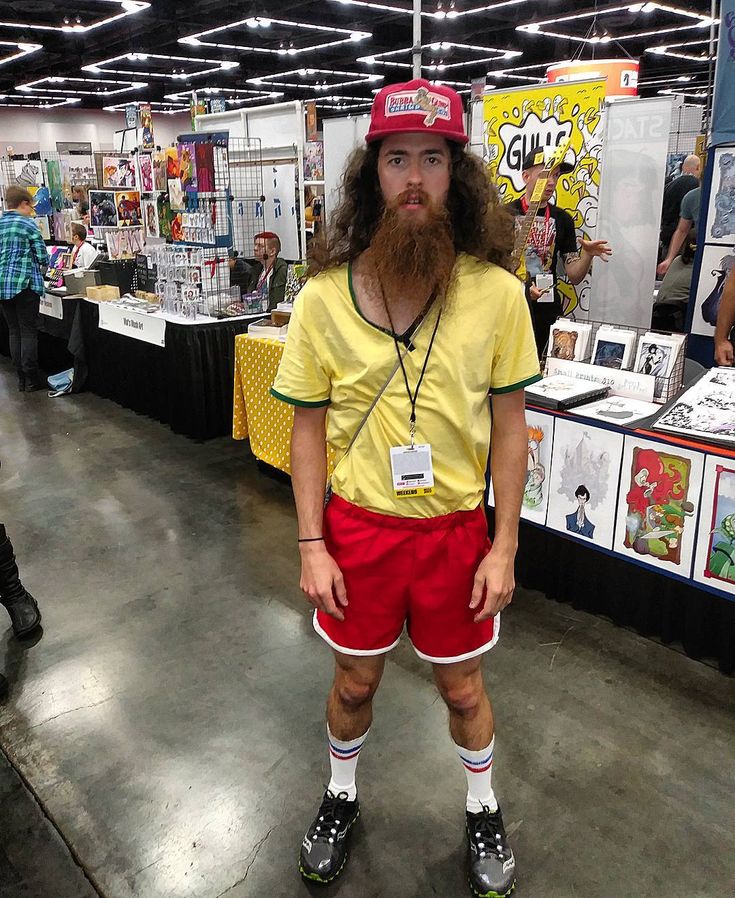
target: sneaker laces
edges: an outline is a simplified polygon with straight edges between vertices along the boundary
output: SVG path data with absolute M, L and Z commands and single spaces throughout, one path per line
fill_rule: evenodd
M 345 802 L 349 800 L 346 792 L 341 792 L 335 795 L 327 789 L 319 811 L 318 815 L 312 826 L 311 841 L 322 841 L 334 843 L 340 824 L 346 816 L 343 812 L 346 810 L 343 806 Z
M 472 823 L 474 837 L 477 841 L 477 846 L 480 858 L 484 858 L 489 854 L 495 854 L 500 861 L 504 862 L 512 857 L 512 853 L 507 845 L 504 832 L 501 827 L 498 811 L 492 811 L 484 804 L 480 813 L 473 816 Z

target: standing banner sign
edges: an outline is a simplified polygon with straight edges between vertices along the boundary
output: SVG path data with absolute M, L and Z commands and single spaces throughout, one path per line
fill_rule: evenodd
M 575 169 L 571 174 L 560 176 L 553 202 L 572 215 L 578 237 L 591 238 L 596 225 L 599 176 L 599 161 L 602 149 L 602 125 L 606 87 L 605 79 L 543 85 L 491 92 L 484 97 L 483 157 L 500 193 L 501 201 L 506 203 L 518 198 L 524 193 L 525 187 L 522 178 L 522 162 L 527 153 L 538 147 L 554 148 L 571 137 L 571 145 L 568 156 L 574 155 Z M 565 313 L 585 317 L 589 308 L 589 283 L 587 279 L 575 287 L 560 278 L 558 288 L 563 300 Z
M 599 238 L 607 240 L 613 253 L 608 262 L 594 261 L 592 271 L 592 295 L 590 313 L 591 319 L 643 328 L 650 327 L 663 193 L 671 124 L 672 98 L 620 99 L 609 104 L 606 119 L 597 227 Z
M 719 39 L 715 76 L 715 84 L 712 114 L 712 125 L 711 146 L 735 141 L 735 0 L 722 0 L 720 14 Z

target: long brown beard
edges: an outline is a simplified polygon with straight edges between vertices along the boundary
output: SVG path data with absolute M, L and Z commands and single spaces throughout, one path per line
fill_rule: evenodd
M 435 206 L 424 192 L 419 194 L 427 213 L 423 221 L 415 222 L 400 213 L 399 207 L 407 201 L 408 190 L 388 204 L 368 248 L 363 255 L 366 267 L 377 279 L 389 308 L 406 303 L 419 305 L 433 297 L 441 303 L 445 301 L 456 259 L 448 213 L 445 208 Z

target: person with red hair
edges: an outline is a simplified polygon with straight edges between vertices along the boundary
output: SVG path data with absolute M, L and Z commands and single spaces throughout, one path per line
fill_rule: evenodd
M 281 249 L 281 243 L 278 235 L 270 231 L 265 231 L 255 235 L 254 242 L 254 253 L 255 263 L 252 268 L 248 292 L 262 292 L 268 294 L 268 310 L 276 309 L 277 304 L 284 301 L 288 269 L 288 263 L 279 256 Z

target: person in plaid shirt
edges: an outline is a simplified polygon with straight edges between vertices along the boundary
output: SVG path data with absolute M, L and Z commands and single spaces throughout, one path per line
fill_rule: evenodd
M 28 392 L 45 388 L 38 370 L 38 320 L 40 296 L 43 291 L 43 276 L 48 265 L 48 252 L 38 227 L 29 219 L 33 212 L 32 196 L 26 189 L 10 186 L 6 192 L 6 211 L 0 219 L 0 307 L 8 325 L 12 360 L 18 372 L 20 390 Z

